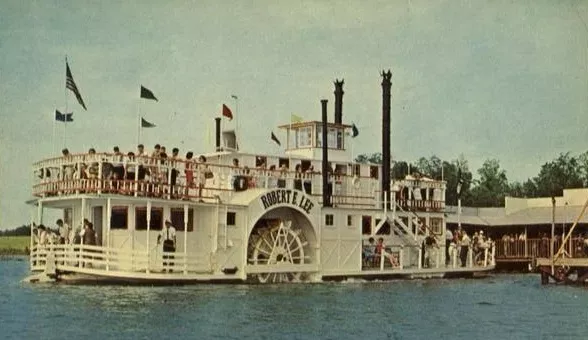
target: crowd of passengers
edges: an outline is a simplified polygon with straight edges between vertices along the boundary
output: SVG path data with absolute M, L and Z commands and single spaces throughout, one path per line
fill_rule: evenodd
M 32 234 L 33 238 L 33 244 L 38 245 L 80 244 L 91 245 L 98 245 L 98 238 L 92 223 L 85 218 L 81 227 L 73 229 L 61 219 L 56 220 L 56 227 L 52 228 L 48 227 L 43 224 L 37 226 L 33 224 L 33 230 Z
M 56 177 L 64 181 L 75 179 L 98 179 L 107 180 L 110 185 L 103 190 L 113 192 L 124 191 L 120 184 L 121 181 L 141 181 L 154 184 L 168 184 L 173 188 L 180 186 L 184 187 L 183 195 L 188 197 L 188 189 L 197 189 L 196 196 L 202 198 L 208 180 L 214 178 L 215 174 L 208 166 L 206 157 L 202 154 L 195 159 L 193 151 L 188 151 L 184 158 L 180 157 L 178 148 L 173 148 L 170 156 L 163 145 L 156 144 L 152 153 L 148 154 L 145 150 L 144 145 L 139 144 L 136 152 L 128 152 L 125 156 L 116 145 L 111 156 L 97 155 L 95 149 L 91 147 L 81 162 L 75 163 L 68 149 L 62 149 L 62 157 L 66 159 L 71 158 L 73 163 L 64 165 Z M 236 157 L 232 162 L 228 179 L 229 187 L 235 190 L 243 190 L 249 188 L 260 187 L 275 188 L 286 187 L 286 179 L 290 170 L 287 165 L 283 164 L 278 168 L 274 165 L 266 166 L 265 162 L 260 162 L 258 166 L 252 169 L 247 166 L 240 166 L 239 161 Z M 319 173 L 314 171 L 314 167 L 310 165 L 307 169 L 303 169 L 301 163 L 294 166 L 293 188 L 310 193 L 311 189 L 310 175 Z M 42 169 L 38 175 L 43 182 L 49 182 L 52 176 L 51 169 Z M 341 174 L 330 169 L 331 179 L 335 178 L 337 191 L 340 184 Z M 179 191 L 171 189 L 173 194 Z
M 475 232 L 471 238 L 462 228 L 458 228 L 454 231 L 447 228 L 445 238 L 445 253 L 446 265 L 453 265 L 455 262 L 457 266 L 466 267 L 468 258 L 468 252 L 472 251 L 472 257 L 474 265 L 479 265 L 483 264 L 485 251 L 491 249 L 494 245 L 494 241 L 485 235 L 483 231 Z M 379 237 L 376 244 L 374 237 L 369 237 L 367 245 L 364 245 L 362 257 L 364 267 L 379 267 L 381 258 L 390 263 L 392 267 L 399 267 L 399 252 L 394 252 L 384 244 L 384 239 Z M 436 238 L 431 233 L 427 231 L 425 226 L 420 226 L 421 231 L 417 237 L 421 253 L 421 267 L 426 268 L 433 267 L 435 259 L 434 258 L 441 246 Z M 385 266 L 389 265 L 385 262 Z

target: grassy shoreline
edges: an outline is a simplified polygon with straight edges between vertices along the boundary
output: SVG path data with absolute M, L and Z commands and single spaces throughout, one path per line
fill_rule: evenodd
M 30 236 L 0 236 L 0 256 L 11 256 L 28 255 L 29 248 L 30 244 Z

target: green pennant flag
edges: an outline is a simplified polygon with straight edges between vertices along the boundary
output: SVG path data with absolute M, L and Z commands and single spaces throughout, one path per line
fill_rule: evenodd
M 144 128 L 149 128 L 156 127 L 156 125 L 152 123 L 149 122 L 143 118 L 141 118 L 141 127 Z

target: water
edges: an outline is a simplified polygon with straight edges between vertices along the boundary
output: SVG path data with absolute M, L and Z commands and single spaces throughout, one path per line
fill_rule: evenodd
M 19 281 L 28 274 L 27 261 L 0 261 L 0 338 L 7 339 L 175 339 L 359 339 L 519 339 L 587 338 L 588 289 L 575 287 L 541 286 L 538 275 L 499 275 L 483 280 L 447 280 L 276 285 L 202 285 L 178 287 L 73 286 L 54 284 L 26 284 Z

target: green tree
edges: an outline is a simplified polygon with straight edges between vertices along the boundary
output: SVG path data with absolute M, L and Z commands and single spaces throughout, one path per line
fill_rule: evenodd
M 508 179 L 504 170 L 500 169 L 499 161 L 495 159 L 490 159 L 485 161 L 481 168 L 477 170 L 480 180 L 475 181 L 475 185 L 467 197 L 466 204 L 471 206 L 480 207 L 499 207 L 504 206 L 504 197 L 509 191 Z
M 556 159 L 550 162 L 543 164 L 537 177 L 534 178 L 534 182 L 537 188 L 536 194 L 541 197 L 560 196 L 563 194 L 563 189 L 572 188 L 582 188 L 584 183 L 582 176 L 582 167 L 577 157 L 571 157 L 569 152 L 560 154 Z

